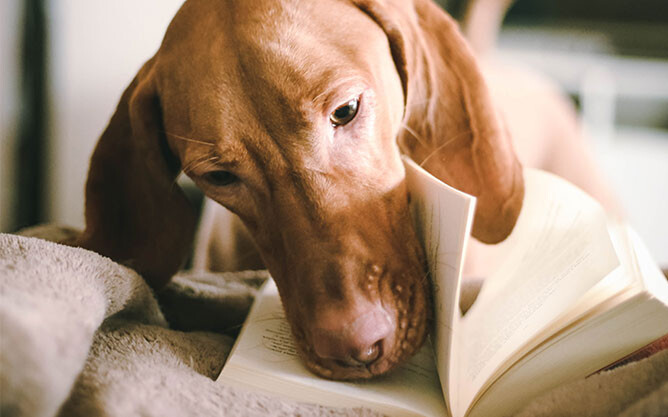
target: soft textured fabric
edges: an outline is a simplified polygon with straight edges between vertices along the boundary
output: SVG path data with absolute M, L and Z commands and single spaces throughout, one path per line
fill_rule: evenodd
M 138 322 L 162 326 L 167 325 L 155 300 L 140 277 L 132 271 L 92 252 L 66 247 L 38 239 L 7 235 L 0 237 L 0 350 L 0 384 L 2 388 L 2 415 L 33 416 L 53 416 L 67 396 L 86 360 L 96 331 L 105 318 L 119 313 Z
M 649 416 L 664 417 L 668 415 L 668 350 L 664 350 L 646 359 L 606 372 L 556 388 L 533 401 L 516 417 L 544 417 L 577 416 L 581 417 L 634 416 Z
M 339 410 L 284 400 L 214 383 L 233 342 L 233 338 L 250 306 L 257 289 L 267 276 L 266 272 L 248 272 L 229 274 L 185 273 L 175 277 L 172 283 L 156 297 L 136 273 L 92 252 L 60 245 L 40 239 L 2 234 L 0 240 L 0 415 L 5 416 L 268 416 L 310 416 L 375 415 L 371 410 Z M 523 410 L 520 416 L 666 416 L 668 412 L 668 350 L 642 360 L 556 389 L 535 400 Z
M 367 410 L 338 410 L 286 401 L 214 383 L 233 342 L 231 337 L 211 332 L 186 332 L 169 329 L 152 291 L 135 272 L 87 250 L 73 248 L 34 238 L 2 234 L 0 240 L 0 416 L 157 416 L 302 416 L 375 415 Z M 178 276 L 165 292 L 166 304 L 182 310 L 172 316 L 182 324 L 196 323 L 196 316 L 216 315 L 223 322 L 230 317 L 243 317 L 251 304 L 257 284 L 266 278 L 265 272 L 220 275 L 213 282 L 211 274 L 200 274 L 199 280 Z M 199 297 L 204 301 L 197 307 L 192 306 L 193 297 Z M 215 317 L 208 317 L 209 322 L 215 322 Z

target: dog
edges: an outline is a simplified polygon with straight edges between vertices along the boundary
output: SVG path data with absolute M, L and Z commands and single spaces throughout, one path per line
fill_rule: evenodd
M 453 19 L 430 0 L 187 0 L 169 26 L 159 50 L 140 70 L 123 95 L 92 156 L 86 187 L 86 228 L 76 243 L 134 268 L 156 289 L 165 285 L 191 252 L 196 216 L 174 179 L 183 171 L 209 198 L 238 216 L 263 262 L 275 280 L 302 360 L 311 371 L 328 379 L 365 379 L 388 372 L 414 354 L 424 342 L 430 326 L 431 309 L 424 254 L 410 220 L 401 154 L 407 155 L 443 181 L 478 198 L 472 235 L 485 244 L 500 242 L 510 234 L 521 210 L 524 191 L 522 167 L 500 110 L 494 102 L 475 58 Z

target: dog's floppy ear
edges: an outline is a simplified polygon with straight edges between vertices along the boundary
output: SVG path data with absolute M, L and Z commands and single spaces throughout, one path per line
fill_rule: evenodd
M 152 73 L 153 64 L 153 59 L 145 64 L 122 96 L 115 113 L 99 141 L 92 156 L 86 187 L 86 229 L 77 243 L 81 246 L 98 252 L 135 269 L 155 288 L 163 286 L 183 263 L 192 243 L 195 224 L 195 215 L 187 199 L 174 181 L 180 170 L 179 161 L 169 148 L 163 132 L 161 110 Z
M 489 93 L 472 53 L 453 19 L 430 0 L 351 0 L 380 26 L 387 35 L 397 71 L 403 82 L 406 105 L 403 130 L 399 132 L 397 140 L 402 150 L 438 178 L 459 189 L 476 196 L 478 200 L 472 234 L 484 243 L 495 243 L 505 239 L 512 231 L 522 206 L 524 191 L 522 168 L 515 154 L 508 134 L 492 103 Z

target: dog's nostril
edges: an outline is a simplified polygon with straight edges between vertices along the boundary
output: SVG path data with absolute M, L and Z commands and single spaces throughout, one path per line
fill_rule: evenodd
M 335 361 L 339 366 L 346 367 L 350 367 L 369 366 L 381 357 L 382 353 L 382 345 L 383 341 L 379 340 L 378 342 L 363 349 L 343 359 L 336 359 Z
M 377 360 L 381 355 L 382 344 L 382 340 L 380 340 L 375 343 L 367 347 L 356 354 L 353 359 L 361 364 L 365 365 L 369 365 Z

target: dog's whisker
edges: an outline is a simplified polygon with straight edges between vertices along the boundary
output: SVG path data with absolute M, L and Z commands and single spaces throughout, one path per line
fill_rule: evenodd
M 207 157 L 209 158 L 204 158 L 196 159 L 190 163 L 186 166 L 182 167 L 179 174 L 183 173 L 187 175 L 190 172 L 196 168 L 206 163 L 215 161 L 220 158 L 216 155 L 212 156 Z M 171 187 L 172 191 L 176 185 L 177 186 L 179 175 L 177 175 L 172 182 Z
M 421 145 L 426 147 L 427 146 L 427 142 L 413 129 L 404 122 L 403 121 L 400 127 L 405 130 L 418 141 Z
M 182 172 L 186 173 L 187 174 L 190 172 L 203 165 L 210 162 L 213 162 L 220 159 L 220 157 L 216 155 L 212 156 L 210 156 L 207 158 L 196 159 L 190 163 L 186 166 L 182 168 Z
M 191 138 L 175 134 L 170 132 L 165 131 L 161 131 L 164 133 L 168 136 L 172 137 L 176 139 L 184 141 L 198 144 L 208 146 L 214 146 L 214 143 L 208 142 L 201 140 Z
M 447 146 L 467 135 L 472 134 L 472 131 L 468 130 L 460 133 L 448 139 L 443 143 L 436 148 L 418 164 L 423 168 L 427 161 L 435 155 L 441 150 Z

